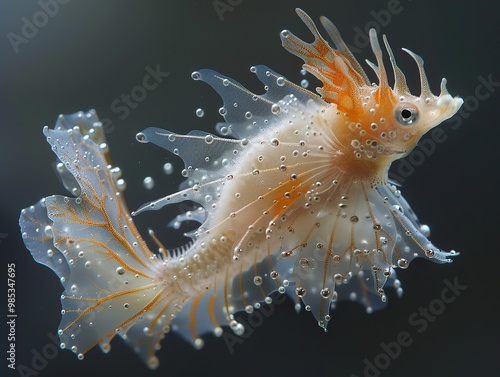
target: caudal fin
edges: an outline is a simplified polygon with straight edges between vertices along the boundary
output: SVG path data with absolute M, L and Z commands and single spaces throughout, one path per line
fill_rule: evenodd
M 20 225 L 24 241 L 36 261 L 49 267 L 58 275 L 65 290 L 61 296 L 62 308 L 62 318 L 58 332 L 62 348 L 71 349 L 81 360 L 87 351 L 97 344 L 107 353 L 110 349 L 110 341 L 116 335 L 120 335 L 140 356 L 150 368 L 156 368 L 159 363 L 154 353 L 165 332 L 169 332 L 169 324 L 185 300 L 177 290 L 162 279 L 162 259 L 150 251 L 139 234 L 117 189 L 116 174 L 107 161 L 102 126 L 93 110 L 60 117 L 54 129 L 44 128 L 44 135 L 59 159 L 58 170 L 67 189 L 71 192 L 79 194 L 77 198 L 53 195 L 22 211 L 20 219 Z

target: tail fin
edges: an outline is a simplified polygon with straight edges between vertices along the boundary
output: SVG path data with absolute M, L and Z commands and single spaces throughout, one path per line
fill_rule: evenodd
M 58 170 L 67 189 L 80 195 L 76 198 L 56 195 L 43 199 L 36 204 L 21 211 L 20 225 L 24 241 L 36 261 L 49 267 L 58 275 L 65 290 L 61 296 L 62 308 L 62 318 L 58 332 L 62 348 L 70 348 L 81 360 L 87 351 L 98 343 L 104 352 L 109 352 L 111 339 L 118 334 L 130 344 L 150 368 L 156 368 L 159 363 L 154 354 L 164 333 L 169 331 L 169 323 L 186 300 L 177 287 L 165 282 L 163 260 L 150 251 L 140 236 L 130 216 L 118 189 L 116 169 L 112 169 L 108 161 L 102 126 L 94 111 L 60 117 L 54 129 L 44 128 L 44 135 L 59 159 Z

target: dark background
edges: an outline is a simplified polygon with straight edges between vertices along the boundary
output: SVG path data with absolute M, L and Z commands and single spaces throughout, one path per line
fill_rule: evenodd
M 499 216 L 497 181 L 499 170 L 499 87 L 493 87 L 490 98 L 478 100 L 475 92 L 482 78 L 500 82 L 499 61 L 500 32 L 497 1 L 399 1 L 402 11 L 387 18 L 387 9 L 395 0 L 369 1 L 279 1 L 221 0 L 233 10 L 218 15 L 213 1 L 69 1 L 16 52 L 8 38 L 9 32 L 22 36 L 23 17 L 29 20 L 42 9 L 36 1 L 0 0 L 0 264 L 2 280 L 0 296 L 5 303 L 7 263 L 15 262 L 17 291 L 16 360 L 42 377 L 70 375 L 115 376 L 159 375 L 171 376 L 207 374 L 225 376 L 270 375 L 362 376 L 367 361 L 373 362 L 382 351 L 380 342 L 392 343 L 403 330 L 411 334 L 413 342 L 380 373 L 385 376 L 497 376 L 500 353 L 498 288 Z M 126 196 L 130 209 L 174 190 L 180 181 L 180 161 L 156 148 L 136 143 L 135 134 L 147 126 L 160 126 L 183 134 L 194 128 L 212 132 L 222 101 L 206 84 L 192 81 L 189 74 L 198 68 L 211 68 L 234 78 L 256 92 L 263 90 L 248 68 L 254 64 L 265 64 L 296 82 L 300 82 L 300 60 L 282 49 L 278 33 L 286 27 L 310 42 L 311 36 L 293 10 L 299 5 L 317 21 L 322 14 L 334 21 L 350 45 L 363 47 L 358 33 L 384 15 L 382 30 L 387 36 L 413 91 L 418 93 L 418 73 L 414 62 L 399 49 L 404 46 L 424 57 L 431 87 L 437 93 L 441 77 L 447 77 L 451 94 L 468 98 L 460 117 L 441 126 L 448 140 L 438 144 L 424 161 L 413 156 L 414 173 L 395 165 L 392 171 L 402 177 L 404 195 L 423 222 L 431 226 L 433 243 L 446 250 L 455 249 L 462 252 L 452 265 L 440 265 L 416 259 L 407 271 L 398 272 L 406 292 L 400 301 L 391 294 L 388 309 L 370 315 L 353 303 L 343 303 L 333 312 L 329 332 L 324 334 L 309 313 L 296 314 L 290 301 L 272 307 L 274 312 L 231 352 L 223 339 L 205 336 L 205 348 L 198 352 L 174 334 L 167 335 L 158 354 L 161 363 L 158 370 L 151 373 L 121 340 L 114 340 L 109 355 L 93 348 L 81 362 L 69 351 L 59 350 L 47 364 L 33 369 L 32 360 L 36 353 L 52 349 L 50 335 L 56 333 L 59 320 L 61 284 L 50 270 L 34 262 L 22 242 L 17 224 L 20 210 L 49 195 L 65 193 L 49 164 L 55 159 L 41 132 L 44 125 L 52 127 L 58 114 L 95 108 L 100 118 L 108 118 L 113 127 L 107 135 L 114 164 L 121 167 L 128 185 Z M 171 74 L 123 119 L 111 109 L 111 103 L 143 81 L 147 65 Z M 411 315 L 440 297 L 446 279 L 468 286 L 421 334 L 408 322 Z M 153 224 L 170 246 L 182 244 L 183 238 L 164 228 L 171 215 L 168 210 L 155 214 L 141 215 L 137 220 L 143 235 L 147 224 Z M 175 163 L 177 175 L 166 177 L 160 170 L 166 161 Z M 141 180 L 150 174 L 157 182 L 153 191 L 144 190 Z M 0 375 L 20 375 L 7 368 L 3 355 L 0 360 Z M 360 48 L 359 59 L 373 58 L 369 48 Z M 203 119 L 194 115 L 198 106 L 206 110 Z M 0 342 L 4 356 L 6 337 L 4 326 Z M 6 318 L 6 304 L 1 304 L 2 317 Z

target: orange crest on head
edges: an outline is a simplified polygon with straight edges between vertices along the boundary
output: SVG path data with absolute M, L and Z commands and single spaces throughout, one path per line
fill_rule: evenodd
M 368 62 L 379 78 L 379 85 L 373 88 L 366 74 L 343 40 L 334 24 L 325 17 L 321 17 L 321 22 L 337 48 L 332 48 L 320 34 L 314 23 L 309 16 L 300 9 L 296 12 L 316 38 L 312 43 L 305 42 L 287 30 L 282 31 L 281 36 L 283 46 L 290 52 L 304 60 L 304 68 L 323 82 L 323 88 L 318 88 L 318 92 L 326 102 L 336 103 L 339 110 L 351 113 L 361 111 L 361 99 L 366 90 L 373 91 L 375 88 L 378 103 L 385 100 L 393 101 L 397 100 L 392 89 L 388 84 L 387 77 L 382 60 L 382 52 L 374 30 L 370 30 L 370 42 L 376 57 L 378 66 Z M 400 92 L 409 93 L 404 76 L 397 66 L 395 66 L 392 53 L 384 36 L 384 40 L 393 64 L 397 88 Z
M 323 87 L 317 90 L 325 101 L 335 103 L 341 111 L 354 112 L 359 102 L 359 88 L 363 86 L 369 86 L 370 82 L 364 71 L 343 40 L 334 24 L 323 16 L 320 20 L 335 44 L 336 49 L 332 48 L 320 34 L 314 23 L 308 15 L 298 8 L 297 13 L 315 37 L 314 43 L 307 43 L 297 37 L 287 30 L 282 31 L 281 36 L 283 46 L 289 51 L 303 60 L 305 69 L 322 81 Z

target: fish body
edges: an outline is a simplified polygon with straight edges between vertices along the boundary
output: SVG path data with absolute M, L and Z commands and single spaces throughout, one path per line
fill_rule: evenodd
M 152 127 L 137 134 L 138 142 L 155 144 L 184 159 L 186 180 L 179 191 L 142 206 L 133 215 L 189 200 L 200 204 L 194 213 L 178 215 L 177 223 L 195 219 L 201 225 L 189 235 L 192 241 L 178 250 L 169 250 L 151 233 L 160 250 L 152 253 L 137 231 L 122 196 L 119 170 L 111 167 L 102 127 L 94 111 L 61 116 L 53 130 L 43 129 L 59 160 L 59 172 L 65 185 L 77 198 L 51 196 L 22 211 L 20 222 L 23 237 L 34 258 L 57 272 L 65 289 L 62 296 L 63 314 L 59 332 L 62 346 L 82 356 L 97 343 L 108 352 L 110 340 L 117 334 L 132 346 L 152 369 L 159 364 L 154 354 L 165 333 L 173 329 L 197 347 L 204 345 L 200 335 L 212 331 L 220 337 L 224 325 L 240 336 L 245 330 L 233 315 L 240 311 L 250 312 L 273 299 L 269 295 L 276 291 L 301 301 L 325 330 L 331 320 L 330 307 L 344 298 L 363 304 L 369 313 L 386 305 L 385 287 L 394 287 L 402 294 L 395 269 L 406 268 L 415 257 L 423 257 L 439 263 L 450 262 L 455 252 L 444 252 L 428 241 L 428 227 L 422 226 L 397 187 L 387 180 L 390 163 L 410 153 L 424 133 L 455 114 L 463 101 L 447 92 L 444 78 L 439 96 L 431 94 L 420 57 L 406 50 L 417 62 L 421 79 L 421 95 L 412 96 L 384 35 L 395 79 L 394 87 L 389 86 L 376 31 L 370 31 L 370 42 L 378 64 L 369 63 L 378 77 L 378 84 L 372 84 L 330 20 L 320 19 L 336 47 L 328 45 L 304 11 L 296 10 L 316 38 L 309 44 L 285 30 L 280 34 L 284 48 L 303 59 L 305 68 L 324 83 L 317 95 L 295 84 L 263 65 L 250 68 L 265 86 L 265 94 L 254 94 L 230 78 L 208 69 L 193 72 L 192 79 L 205 81 L 219 93 L 225 105 L 219 110 L 225 121 L 217 125 L 218 135 L 195 131 L 183 135 Z

